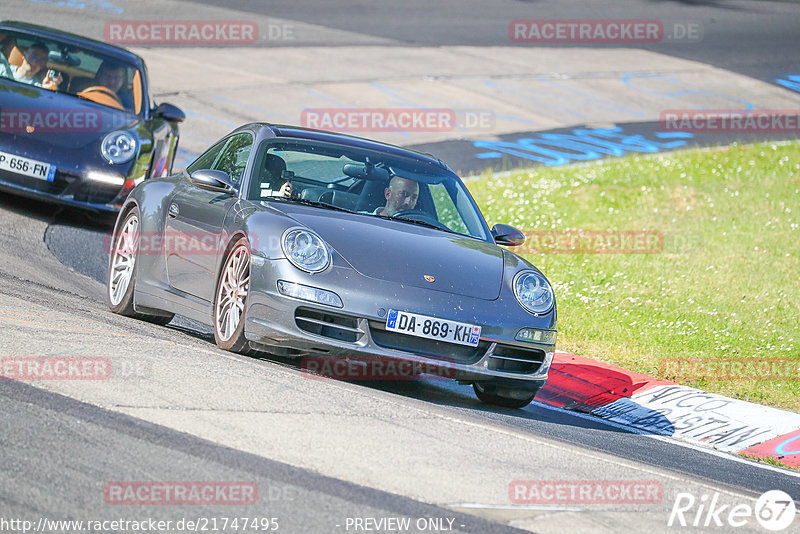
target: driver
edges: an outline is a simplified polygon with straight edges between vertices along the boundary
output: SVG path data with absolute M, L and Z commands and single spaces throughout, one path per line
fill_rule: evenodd
M 287 168 L 285 161 L 280 157 L 274 154 L 267 154 L 265 162 L 265 171 L 260 186 L 260 197 L 278 197 L 291 198 L 293 194 L 293 188 L 291 182 L 287 181 L 283 178 L 283 173 Z
M 393 176 L 384 192 L 386 200 L 386 205 L 376 208 L 373 214 L 392 217 L 399 212 L 407 210 L 414 210 L 419 196 L 419 185 L 416 181 L 398 176 Z
M 102 86 L 106 87 L 113 91 L 118 97 L 123 106 L 127 109 L 133 109 L 133 97 L 131 93 L 123 88 L 127 79 L 127 69 L 123 64 L 108 60 L 104 60 L 96 74 L 94 79 L 96 84 Z

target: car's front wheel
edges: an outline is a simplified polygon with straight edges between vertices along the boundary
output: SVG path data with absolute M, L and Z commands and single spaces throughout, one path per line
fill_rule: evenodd
M 533 401 L 538 390 L 532 391 L 517 389 L 501 389 L 493 387 L 490 383 L 474 382 L 473 388 L 478 399 L 487 404 L 509 408 L 517 409 L 525 407 Z
M 216 344 L 222 349 L 240 353 L 250 353 L 249 343 L 244 335 L 245 313 L 250 285 L 250 252 L 247 240 L 241 237 L 235 244 L 226 258 L 218 279 L 214 307 L 214 335 Z
M 135 311 L 134 307 L 133 296 L 138 264 L 138 253 L 140 230 L 140 214 L 138 208 L 134 207 L 126 215 L 119 231 L 115 236 L 112 245 L 106 296 L 108 305 L 113 313 L 144 320 L 164 325 L 172 320 L 174 314 L 152 315 Z

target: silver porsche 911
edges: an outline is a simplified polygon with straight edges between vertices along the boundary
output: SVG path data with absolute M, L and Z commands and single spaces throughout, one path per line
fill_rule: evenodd
M 472 385 L 477 396 L 486 403 L 516 408 L 528 405 L 546 380 L 555 349 L 556 327 L 555 295 L 547 279 L 533 264 L 497 245 L 516 246 L 525 240 L 520 230 L 498 223 L 491 230 L 459 177 L 437 158 L 394 146 L 340 134 L 269 124 L 248 124 L 237 129 L 209 148 L 180 174 L 144 181 L 132 191 L 119 213 L 111 246 L 107 299 L 112 312 L 165 324 L 178 314 L 212 326 L 218 347 L 242 353 L 260 351 L 283 356 L 329 361 L 402 363 L 415 372 L 439 374 Z

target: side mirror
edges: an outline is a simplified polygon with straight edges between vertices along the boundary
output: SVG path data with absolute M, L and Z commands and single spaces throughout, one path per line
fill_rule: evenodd
M 203 189 L 215 192 L 233 194 L 233 187 L 227 182 L 229 178 L 228 174 L 223 171 L 206 169 L 196 171 L 190 175 L 190 181 L 195 185 Z
M 171 122 L 179 123 L 185 121 L 185 115 L 183 111 L 174 105 L 167 103 L 160 103 L 153 111 L 153 115 L 164 120 Z
M 525 237 L 521 231 L 512 226 L 504 224 L 495 224 L 491 231 L 492 236 L 496 244 L 507 246 L 518 246 L 524 243 Z

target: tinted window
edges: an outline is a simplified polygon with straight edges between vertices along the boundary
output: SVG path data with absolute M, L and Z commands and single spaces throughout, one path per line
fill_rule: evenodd
M 231 184 L 240 184 L 253 144 L 253 138 L 248 132 L 231 137 L 221 155 L 213 166 L 213 170 L 218 170 L 226 172 L 230 178 Z
M 204 169 L 212 169 L 215 161 L 228 140 L 224 139 L 213 146 L 200 156 L 192 163 L 186 169 L 189 174 L 197 170 Z
M 80 97 L 113 108 L 140 114 L 145 107 L 141 87 L 142 75 L 136 64 L 106 56 L 97 52 L 54 40 L 7 32 L 0 36 L 0 76 L 22 83 L 37 86 Z M 22 76 L 16 72 L 24 58 L 32 68 L 30 76 Z M 46 76 L 50 70 L 54 71 L 55 77 Z
M 306 140 L 269 139 L 262 142 L 254 162 L 253 178 L 247 193 L 247 199 L 267 202 L 278 201 L 305 200 L 367 215 L 395 216 L 408 222 L 419 222 L 447 231 L 466 235 L 485 240 L 491 240 L 481 214 L 474 205 L 465 187 L 455 174 L 433 162 L 380 151 L 320 141 Z M 288 199 L 274 193 L 287 181 L 290 181 L 294 197 Z M 386 197 L 386 188 L 390 189 L 393 204 L 391 213 L 383 213 L 383 207 L 389 208 L 390 199 Z

